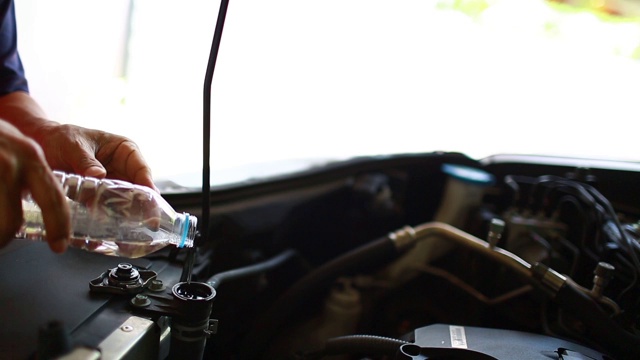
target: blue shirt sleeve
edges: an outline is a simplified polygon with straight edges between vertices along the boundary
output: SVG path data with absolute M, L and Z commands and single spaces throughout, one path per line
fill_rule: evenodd
M 28 92 L 28 84 L 24 72 L 23 66 L 17 50 L 17 35 L 15 14 L 15 10 L 13 0 L 4 1 L 0 1 L 0 96 L 17 91 L 23 91 Z

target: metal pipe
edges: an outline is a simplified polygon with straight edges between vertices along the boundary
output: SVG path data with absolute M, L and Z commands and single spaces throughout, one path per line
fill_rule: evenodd
M 516 255 L 499 247 L 493 247 L 487 242 L 447 224 L 439 222 L 430 222 L 413 227 L 406 227 L 390 234 L 389 238 L 404 248 L 412 240 L 415 242 L 426 241 L 430 238 L 436 236 L 442 237 L 453 241 L 460 245 L 468 247 L 500 263 L 509 267 L 520 275 L 528 279 L 532 278 L 531 265 L 527 262 Z

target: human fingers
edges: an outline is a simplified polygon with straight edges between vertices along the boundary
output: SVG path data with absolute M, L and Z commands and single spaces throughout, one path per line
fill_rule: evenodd
M 20 188 L 17 183 L 17 162 L 15 156 L 5 145 L 4 139 L 0 134 L 0 247 L 4 247 L 15 235 L 19 228 L 22 221 L 22 213 L 20 197 Z
M 33 200 L 37 203 L 41 210 L 46 231 L 46 239 L 50 247 L 54 252 L 61 253 L 65 251 L 68 245 L 70 238 L 71 231 L 70 216 L 70 210 L 59 182 L 45 163 L 42 163 L 43 166 L 30 166 L 23 171 L 24 180 Z
M 153 181 L 151 170 L 136 143 L 129 139 L 118 135 L 109 134 L 105 134 L 101 137 L 101 141 L 96 153 L 96 157 L 105 167 L 110 175 L 112 173 L 120 179 L 141 185 L 146 186 L 158 191 Z
M 52 168 L 80 175 L 99 178 L 103 178 L 107 175 L 107 171 L 101 163 L 96 159 L 94 154 L 96 146 L 95 135 L 92 130 L 73 125 L 61 124 L 49 122 L 44 124 L 39 128 L 37 137 L 46 155 L 46 159 Z
M 54 168 L 66 171 L 72 171 L 81 175 L 101 178 L 105 177 L 122 180 L 149 187 L 157 191 L 149 167 L 136 143 L 125 137 L 98 130 L 90 129 L 72 125 L 48 125 L 47 129 L 48 137 L 41 137 L 41 142 L 46 150 L 48 163 Z
M 0 121 L 0 138 L 2 139 L 4 158 L 4 168 L 2 180 L 12 192 L 5 196 L 11 214 L 7 214 L 13 226 L 20 226 L 22 219 L 21 198 L 23 189 L 29 191 L 33 199 L 41 209 L 44 223 L 47 233 L 47 241 L 54 252 L 61 252 L 65 250 L 70 233 L 70 222 L 69 209 L 61 188 L 47 164 L 41 148 L 36 142 L 21 134 L 17 129 L 6 123 Z M 12 230 L 17 230 L 17 228 L 8 227 Z M 17 215 L 18 221 L 14 220 Z

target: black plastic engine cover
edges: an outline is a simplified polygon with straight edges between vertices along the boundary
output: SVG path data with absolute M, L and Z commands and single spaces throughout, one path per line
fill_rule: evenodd
M 453 358 L 465 358 L 474 359 L 480 357 L 473 355 L 479 353 L 498 359 L 539 359 L 543 360 L 556 359 L 591 359 L 606 360 L 611 358 L 594 350 L 572 342 L 547 336 L 518 331 L 439 324 L 436 324 L 414 330 L 415 345 L 425 348 L 469 350 L 469 357 L 454 356 Z M 426 353 L 413 350 L 416 356 L 409 355 L 408 359 L 423 359 Z M 463 354 L 457 350 L 456 354 Z

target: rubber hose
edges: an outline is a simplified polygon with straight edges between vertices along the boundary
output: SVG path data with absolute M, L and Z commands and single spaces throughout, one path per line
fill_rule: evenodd
M 324 348 L 305 354 L 304 359 L 319 359 L 325 356 L 329 356 L 347 354 L 365 353 L 371 355 L 380 355 L 395 356 L 401 345 L 409 344 L 409 342 L 397 339 L 371 335 L 351 335 L 329 339 L 324 343 Z
M 223 283 L 232 280 L 234 280 L 259 274 L 270 270 L 285 263 L 286 261 L 299 256 L 297 251 L 289 249 L 272 258 L 260 263 L 219 273 L 214 275 L 206 281 L 211 286 L 216 290 Z
M 383 237 L 352 250 L 322 265 L 293 284 L 272 306 L 262 319 L 258 321 L 248 338 L 252 345 L 244 348 L 250 353 L 242 358 L 254 359 L 264 352 L 274 336 L 280 331 L 282 325 L 299 311 L 304 299 L 320 296 L 334 281 L 339 276 L 355 272 L 375 265 L 379 266 L 397 257 L 398 252 L 393 241 L 387 237 Z

